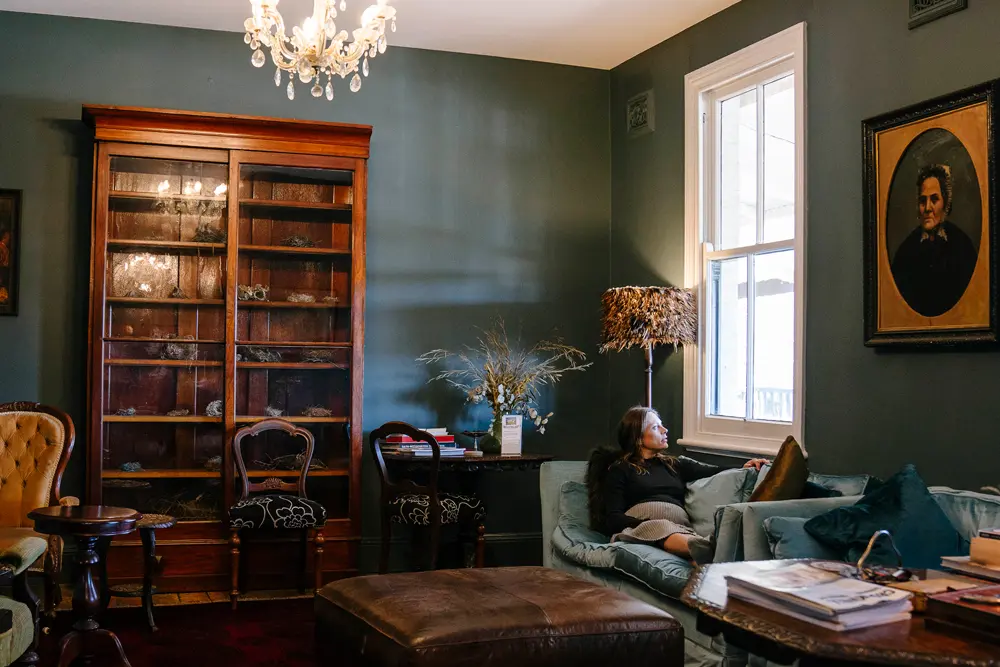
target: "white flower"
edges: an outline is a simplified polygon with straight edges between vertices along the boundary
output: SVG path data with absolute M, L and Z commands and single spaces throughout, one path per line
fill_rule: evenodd
M 529 408 L 528 413 L 529 418 L 534 419 L 535 419 L 537 415 L 537 411 L 533 408 Z
M 534 423 L 536 427 L 540 425 L 542 423 L 541 418 L 540 416 L 536 416 L 534 419 Z
M 545 427 L 543 426 L 539 428 L 539 432 L 540 434 L 544 434 L 545 432 Z
M 553 416 L 553 414 L 555 413 L 551 412 L 547 414 L 545 418 L 547 419 Z
M 498 392 L 501 394 L 503 394 L 505 390 L 504 386 L 501 382 L 498 386 Z
M 548 418 L 541 420 L 541 424 L 547 424 L 548 420 Z

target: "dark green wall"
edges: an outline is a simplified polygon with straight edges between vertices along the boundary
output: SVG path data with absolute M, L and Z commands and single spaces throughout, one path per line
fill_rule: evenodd
M 996 46 L 996 26 L 1000 24 L 1000 2 L 977 0 L 968 9 L 911 31 L 907 27 L 907 0 L 744 0 L 612 70 L 612 170 L 613 176 L 612 285 L 683 283 L 684 228 L 683 75 L 799 22 L 807 21 L 808 99 L 808 188 L 805 401 L 805 438 L 812 469 L 836 474 L 861 470 L 886 476 L 910 460 L 929 482 L 971 488 L 1000 481 L 999 419 L 1000 352 L 877 352 L 862 346 L 862 282 L 861 119 L 1000 76 L 1000 51 Z M 653 395 L 676 435 L 680 435 L 682 404 L 682 354 L 674 354 L 658 366 Z M 611 364 L 612 422 L 629 403 L 641 398 L 641 355 L 615 357 Z M 656 132 L 630 140 L 624 133 L 625 100 L 648 87 L 656 93 Z
M 83 431 L 89 256 L 89 213 L 92 143 L 79 119 L 83 103 L 144 106 L 371 124 L 374 128 L 370 166 L 364 423 L 366 430 L 391 419 L 462 429 L 485 425 L 486 417 L 461 411 L 461 396 L 426 384 L 427 372 L 412 361 L 422 351 L 474 342 L 475 329 L 500 313 L 529 339 L 558 328 L 569 342 L 595 354 L 599 336 L 599 297 L 608 282 L 610 202 L 609 72 L 502 59 L 395 48 L 374 61 L 371 76 L 355 96 L 341 83 L 334 103 L 314 100 L 300 84 L 294 103 L 271 83 L 272 69 L 255 70 L 239 34 L 202 31 L 0 12 L 0 39 L 5 53 L 0 75 L 0 187 L 24 189 L 20 316 L 0 319 L 0 400 L 40 400 L 67 408 Z M 607 431 L 609 398 L 606 361 L 597 357 L 593 368 L 544 393 L 556 417 L 548 434 L 526 436 L 526 449 L 576 458 Z M 490 531 L 539 531 L 537 512 L 504 512 L 498 508 L 537 498 L 537 475 L 488 480 L 495 518 Z M 80 438 L 64 488 L 82 490 L 84 438 Z

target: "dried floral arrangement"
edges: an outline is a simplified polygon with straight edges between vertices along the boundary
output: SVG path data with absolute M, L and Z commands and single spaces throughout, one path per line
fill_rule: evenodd
M 269 288 L 258 283 L 252 286 L 242 285 L 237 285 L 237 296 L 239 301 L 267 301 L 269 297 Z
M 323 302 L 328 303 L 338 303 L 340 300 L 338 296 L 330 295 L 328 296 L 323 297 Z
M 297 454 L 292 454 L 274 457 L 267 455 L 266 460 L 256 460 L 252 461 L 252 465 L 257 468 L 264 470 L 301 470 L 304 462 L 304 451 Z M 326 464 L 314 457 L 310 462 L 309 470 L 324 470 L 328 468 Z
M 223 416 L 223 402 L 221 399 L 217 399 L 210 402 L 206 407 L 205 412 L 206 416 L 219 417 Z
M 142 465 L 138 462 L 126 462 L 121 464 L 119 468 L 123 472 L 130 473 L 139 472 L 143 470 Z
M 192 241 L 206 243 L 226 243 L 227 235 L 225 230 L 216 228 L 206 222 L 198 223 L 195 233 Z
M 177 417 L 188 416 L 191 412 L 187 409 L 175 409 L 167 412 L 165 416 L 173 417 Z
M 309 406 L 303 410 L 302 415 L 309 417 L 332 417 L 332 410 L 318 406 Z
M 221 470 L 222 464 L 222 457 L 219 455 L 207 459 L 203 465 L 204 469 L 216 471 Z
M 312 248 L 317 245 L 315 241 L 303 235 L 297 234 L 293 234 L 284 238 L 280 241 L 280 245 L 289 247 Z
M 485 402 L 492 408 L 491 431 L 498 440 L 502 421 L 499 417 L 505 414 L 519 414 L 530 420 L 543 435 L 552 413 L 542 416 L 538 413 L 537 406 L 542 388 L 560 381 L 566 372 L 582 371 L 590 366 L 584 352 L 557 339 L 540 341 L 527 350 L 510 342 L 503 320 L 498 317 L 491 328 L 484 331 L 475 348 L 467 346 L 464 350 L 456 353 L 441 349 L 432 350 L 418 357 L 416 361 L 427 364 L 443 363 L 454 357 L 460 362 L 461 368 L 444 370 L 428 381 L 443 380 L 466 393 L 466 400 L 475 404 Z
M 686 289 L 669 287 L 628 287 L 608 289 L 602 297 L 603 315 L 603 343 L 600 349 L 602 354 L 610 350 L 621 352 L 634 346 L 644 347 L 668 344 L 675 345 L 693 342 L 697 334 L 696 300 L 692 291 Z
M 280 417 L 284 414 L 284 410 L 274 407 L 270 406 L 266 406 L 264 410 L 265 414 L 270 417 Z
M 133 407 L 129 407 L 127 408 L 121 408 L 117 410 L 115 414 L 118 416 L 136 416 L 136 409 Z
M 314 296 L 306 293 L 291 293 L 285 299 L 290 302 L 305 303 L 312 303 L 316 300 Z

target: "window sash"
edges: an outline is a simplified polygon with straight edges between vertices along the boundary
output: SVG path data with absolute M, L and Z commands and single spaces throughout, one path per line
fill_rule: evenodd
M 685 419 L 681 444 L 695 448 L 772 454 L 789 433 L 802 442 L 803 375 L 805 206 L 805 24 L 800 24 L 686 76 L 686 100 L 686 277 L 687 285 L 695 289 L 699 300 L 699 338 L 697 346 L 688 346 L 685 352 Z M 711 299 L 710 269 L 716 261 L 741 257 L 747 257 L 748 308 L 751 313 L 756 289 L 753 277 L 753 256 L 786 250 L 795 252 L 793 391 L 792 423 L 753 419 L 753 320 L 748 316 L 747 357 L 747 390 L 743 417 L 734 418 L 712 415 L 710 383 L 715 381 L 708 335 Z M 716 250 L 721 234 L 720 198 L 721 164 L 717 147 L 721 145 L 720 105 L 723 101 L 757 88 L 757 187 L 756 240 L 765 239 L 763 145 L 765 128 L 763 87 L 790 74 L 794 75 L 795 118 L 795 173 L 793 238 Z

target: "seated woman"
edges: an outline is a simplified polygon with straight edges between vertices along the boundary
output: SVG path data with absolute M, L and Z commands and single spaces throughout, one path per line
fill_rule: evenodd
M 656 410 L 637 406 L 626 411 L 618 427 L 618 443 L 622 454 L 610 465 L 605 480 L 605 529 L 613 535 L 613 541 L 619 540 L 657 545 L 671 553 L 699 564 L 712 561 L 715 547 L 710 540 L 695 534 L 684 506 L 686 484 L 719 473 L 723 468 L 666 455 L 668 433 Z M 747 462 L 743 467 L 760 469 L 768 460 L 757 458 Z

